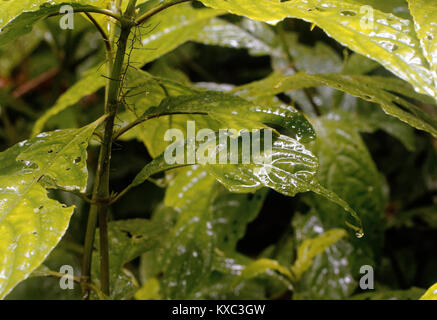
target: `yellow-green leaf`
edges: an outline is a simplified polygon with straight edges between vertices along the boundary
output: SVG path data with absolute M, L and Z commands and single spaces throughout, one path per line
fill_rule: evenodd
M 292 267 L 293 276 L 298 280 L 308 268 L 310 268 L 313 262 L 313 258 L 319 254 L 323 252 L 329 247 L 347 235 L 346 231 L 343 229 L 332 229 L 315 238 L 306 240 L 299 246 L 297 253 L 297 258 Z
M 436 283 L 428 289 L 424 295 L 419 299 L 421 300 L 437 300 L 437 283 Z
M 44 133 L 28 141 L 24 141 L 5 151 L 0 154 L 0 298 L 4 297 L 16 284 L 25 279 L 42 263 L 61 238 L 68 226 L 74 207 L 66 207 L 60 203 L 48 197 L 46 188 L 55 187 L 75 191 L 85 191 L 87 180 L 86 151 L 89 140 L 95 129 L 101 122 L 101 120 L 83 128 L 74 130 L 66 130 Z
M 434 85 L 437 89 L 437 2 L 430 0 L 408 0 L 410 11 L 414 19 L 416 32 L 421 44 L 424 56 L 425 56 L 429 63 L 434 81 Z
M 282 2 L 271 0 L 235 0 L 231 1 L 221 0 L 201 0 L 206 5 L 213 8 L 226 10 L 231 13 L 246 16 L 252 19 L 273 23 L 289 17 L 302 19 L 317 25 L 342 44 L 357 52 L 377 61 L 401 78 L 409 82 L 420 92 L 437 98 L 437 92 L 431 71 L 421 49 L 421 45 L 415 31 L 413 22 L 406 18 L 402 18 L 391 12 L 387 12 L 380 10 L 379 6 L 375 8 L 363 8 L 363 1 L 351 0 L 311 0 L 307 1 L 293 0 Z

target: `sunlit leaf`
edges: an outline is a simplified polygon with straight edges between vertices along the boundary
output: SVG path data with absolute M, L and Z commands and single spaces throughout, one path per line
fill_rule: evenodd
M 363 8 L 363 1 L 351 0 L 328 0 L 292 1 L 280 2 L 269 0 L 260 0 L 255 3 L 250 0 L 236 0 L 232 1 L 216 0 L 201 0 L 206 5 L 213 8 L 226 10 L 231 13 L 248 17 L 252 19 L 274 23 L 288 17 L 299 18 L 317 25 L 338 41 L 353 50 L 377 61 L 401 78 L 411 83 L 419 92 L 428 94 L 436 98 L 437 92 L 431 70 L 428 69 L 427 61 L 422 52 L 419 40 L 416 35 L 413 22 L 409 19 L 397 16 L 392 12 L 388 13 L 376 8 L 369 12 L 369 7 Z M 390 3 L 385 9 L 392 9 Z
M 437 300 L 437 283 L 435 284 L 429 288 L 423 296 L 421 296 L 420 300 Z
M 101 120 L 81 129 L 56 131 L 42 134 L 28 141 L 24 141 L 5 151 L 0 154 L 0 212 L 0 297 L 4 297 L 17 283 L 28 277 L 33 270 L 40 265 L 59 241 L 67 228 L 74 208 L 65 206 L 54 200 L 48 198 L 46 187 L 55 187 L 73 191 L 84 191 L 87 183 L 87 167 L 86 162 L 88 141 Z
M 408 0 L 410 10 L 415 22 L 415 30 L 420 41 L 424 56 L 425 56 L 429 64 L 434 80 L 434 86 L 437 87 L 437 15 L 437 3 L 426 0 Z
M 274 74 L 266 79 L 243 86 L 235 89 L 235 93 L 244 97 L 264 95 L 273 95 L 292 90 L 296 90 L 316 86 L 329 86 L 367 101 L 379 104 L 387 114 L 394 116 L 418 129 L 426 131 L 437 137 L 437 119 L 433 115 L 418 107 L 412 103 L 401 97 L 390 92 L 392 91 L 397 92 L 402 89 L 396 87 L 390 79 L 377 78 L 366 76 L 330 74 L 312 75 L 304 73 L 299 73 L 292 76 L 285 76 Z M 419 98 L 416 93 L 411 93 L 411 89 L 401 92 L 408 97 Z M 263 88 L 261 92 L 259 88 Z
M 331 229 L 320 235 L 314 238 L 305 240 L 299 247 L 297 253 L 297 258 L 293 265 L 291 269 L 294 277 L 299 280 L 307 269 L 308 270 L 311 266 L 315 257 L 325 251 L 329 247 L 334 244 L 347 235 L 346 231 L 342 229 Z

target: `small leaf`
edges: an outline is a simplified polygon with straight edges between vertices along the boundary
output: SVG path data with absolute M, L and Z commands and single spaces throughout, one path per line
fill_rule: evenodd
M 315 257 L 323 252 L 329 247 L 334 244 L 347 235 L 346 231 L 342 229 L 332 229 L 315 238 L 305 240 L 299 247 L 297 253 L 297 258 L 292 267 L 292 272 L 294 277 L 298 280 L 301 278 L 305 271 L 310 268 L 313 262 L 314 257 Z
M 253 262 L 249 264 L 242 270 L 241 275 L 239 280 L 244 279 L 250 279 L 255 277 L 261 274 L 271 271 L 276 271 L 287 277 L 290 281 L 294 278 L 290 271 L 285 267 L 281 265 L 275 260 L 267 259 L 263 258 Z

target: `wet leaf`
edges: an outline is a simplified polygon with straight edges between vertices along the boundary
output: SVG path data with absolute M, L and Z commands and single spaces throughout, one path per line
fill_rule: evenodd
M 193 294 L 207 279 L 212 269 L 216 237 L 212 226 L 213 215 L 211 204 L 216 194 L 217 186 L 214 178 L 208 175 L 205 171 L 199 168 L 196 170 L 188 169 L 177 177 L 173 185 L 169 187 L 166 193 L 165 204 L 179 211 L 178 221 L 168 238 L 164 259 L 164 274 L 162 290 L 166 297 L 173 299 L 181 299 L 194 298 Z
M 0 4 L 0 46 L 5 45 L 22 35 L 29 33 L 35 23 L 54 14 L 59 14 L 62 3 L 66 2 L 61 0 L 47 1 L 43 0 L 33 1 L 12 0 L 8 1 L 2 1 Z M 97 9 L 91 4 L 103 4 L 105 0 L 100 1 L 86 0 L 76 0 L 69 3 L 73 10 Z
M 420 0 L 408 0 L 410 10 L 414 20 L 414 24 L 417 35 L 420 41 L 423 53 L 429 63 L 431 72 L 434 79 L 434 87 L 437 87 L 437 11 L 437 5 L 434 1 Z
M 285 76 L 274 74 L 266 79 L 236 88 L 233 92 L 244 97 L 262 95 L 274 95 L 283 92 L 317 86 L 328 86 L 344 92 L 367 101 L 379 104 L 386 113 L 399 119 L 418 129 L 426 131 L 437 137 L 437 119 L 432 114 L 428 113 L 400 96 L 391 93 L 390 91 L 399 92 L 408 97 L 422 100 L 421 96 L 416 94 L 403 83 L 399 85 L 399 81 L 377 77 L 376 78 L 367 76 L 330 74 L 310 75 L 304 73 L 300 73 L 292 76 Z M 429 102 L 428 98 L 424 97 L 423 100 Z
M 296 285 L 293 294 L 293 299 L 343 299 L 349 297 L 355 289 L 357 284 L 354 278 L 354 251 L 352 246 L 344 238 L 328 247 L 321 253 L 314 257 L 312 265 L 303 273 L 299 281 Z M 293 225 L 295 229 L 296 239 L 299 244 L 308 239 L 314 238 L 322 234 L 326 231 L 319 217 L 314 211 L 310 212 L 304 216 L 296 216 L 293 221 Z
M 391 12 L 386 12 L 378 9 L 395 9 L 390 4 L 385 8 L 376 7 L 371 17 L 368 8 L 363 8 L 363 2 L 355 0 L 331 0 L 327 1 L 311 0 L 306 2 L 296 1 L 279 2 L 268 0 L 260 0 L 255 3 L 250 0 L 236 0 L 232 1 L 214 0 L 201 0 L 206 5 L 213 8 L 226 10 L 231 13 L 270 23 L 275 23 L 288 17 L 302 19 L 317 25 L 339 42 L 357 52 L 377 61 L 401 78 L 411 83 L 418 92 L 425 93 L 436 98 L 437 92 L 431 71 L 423 54 L 419 40 L 414 29 L 414 24 L 410 19 L 400 17 Z
M 347 235 L 346 231 L 342 229 L 331 229 L 316 237 L 311 239 L 307 239 L 302 242 L 298 248 L 297 253 L 297 258 L 292 267 L 291 268 L 293 276 L 298 280 L 301 278 L 305 271 L 309 269 L 313 263 L 313 259 L 318 255 L 324 252 L 327 248 L 336 243 Z
M 101 123 L 101 119 L 94 123 L 81 129 L 66 130 L 44 133 L 28 141 L 24 141 L 5 151 L 0 154 L 0 212 L 0 297 L 4 297 L 15 285 L 29 276 L 33 270 L 39 266 L 59 241 L 67 229 L 74 208 L 65 206 L 47 196 L 47 187 L 54 187 L 74 191 L 84 191 L 87 183 L 86 151 L 88 142 L 96 127 Z
M 383 188 L 383 182 L 367 148 L 356 130 L 347 123 L 339 119 L 329 118 L 314 121 L 318 135 L 318 139 L 312 150 L 319 158 L 320 166 L 317 176 L 320 183 L 328 189 L 333 191 L 346 201 L 353 209 L 360 213 L 365 233 L 363 238 L 350 237 L 351 242 L 357 250 L 355 254 L 377 259 L 380 255 L 383 238 L 385 198 Z M 315 209 L 325 228 L 333 228 L 338 227 L 343 219 L 342 209 L 335 208 L 328 202 L 316 196 L 310 203 Z
M 261 274 L 273 271 L 276 271 L 285 276 L 289 279 L 294 279 L 292 274 L 289 269 L 281 265 L 275 260 L 263 258 L 255 261 L 247 265 L 241 272 L 241 279 L 250 279 L 255 277 Z

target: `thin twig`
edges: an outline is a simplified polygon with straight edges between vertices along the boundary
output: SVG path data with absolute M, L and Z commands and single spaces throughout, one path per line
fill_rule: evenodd
M 98 31 L 101 35 L 105 43 L 105 48 L 106 46 L 107 51 L 111 52 L 112 50 L 110 41 L 107 34 L 106 33 L 100 25 L 89 12 L 85 12 L 85 14 L 92 23 L 94 24 Z
M 284 52 L 290 64 L 290 66 L 295 73 L 298 73 L 299 71 L 295 65 L 294 60 L 290 52 L 290 49 L 288 45 L 287 41 L 285 37 L 285 32 L 282 24 L 278 26 L 278 30 L 279 36 L 283 49 Z M 303 91 L 307 99 L 310 103 L 314 111 L 317 116 L 320 116 L 321 114 L 320 110 L 318 106 L 315 102 L 315 100 L 310 91 L 308 88 L 303 88 Z

